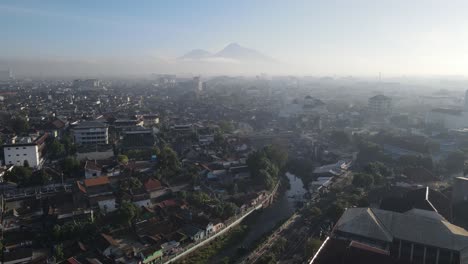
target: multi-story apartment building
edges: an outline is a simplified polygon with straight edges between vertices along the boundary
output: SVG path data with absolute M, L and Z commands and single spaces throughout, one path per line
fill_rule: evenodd
M 108 126 L 102 122 L 92 121 L 85 121 L 80 123 L 73 128 L 73 134 L 75 143 L 84 145 L 89 144 L 108 144 L 109 137 L 108 132 Z
M 391 113 L 392 109 L 391 100 L 392 102 L 391 98 L 383 95 L 377 95 L 370 98 L 369 97 L 368 103 L 369 111 L 371 114 L 378 115 L 386 115 Z
M 10 165 L 21 166 L 27 165 L 33 168 L 38 168 L 42 166 L 45 147 L 45 141 L 48 135 L 49 134 L 44 134 L 35 138 L 33 137 L 29 137 L 13 138 L 10 143 L 3 146 L 5 162 L 6 165 Z

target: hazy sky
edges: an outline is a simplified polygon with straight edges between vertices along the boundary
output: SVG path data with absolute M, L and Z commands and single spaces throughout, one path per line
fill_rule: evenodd
M 157 61 L 160 65 L 165 61 L 170 61 L 192 49 L 200 48 L 215 52 L 232 42 L 258 50 L 287 64 L 289 71 L 311 74 L 376 74 L 380 71 L 384 74 L 452 74 L 466 75 L 468 71 L 468 1 L 391 0 L 293 1 L 256 0 L 216 1 L 199 0 L 195 1 L 154 1 L 84 1 L 44 1 L 1 0 L 0 5 L 0 58 L 28 60 L 50 59 L 70 62 L 79 61 L 103 63 L 117 58 L 131 63 L 140 58 Z

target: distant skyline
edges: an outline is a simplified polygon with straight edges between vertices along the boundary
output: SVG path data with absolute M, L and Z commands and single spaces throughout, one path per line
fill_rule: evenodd
M 69 75 L 110 74 L 144 74 L 155 72 L 217 74 L 257 74 L 261 72 L 289 74 L 344 75 L 378 75 L 379 71 L 386 75 L 468 75 L 468 1 L 456 0 L 415 0 L 411 1 L 397 0 L 330 0 L 316 1 L 312 0 L 290 1 L 271 0 L 205 1 L 88 1 L 45 1 L 2 0 L 0 4 L 0 31 L 3 37 L 0 43 L 0 69 L 12 68 L 16 73 L 37 75 L 38 67 L 44 74 Z M 234 42 L 247 48 L 256 50 L 282 63 L 273 67 L 265 66 L 244 66 L 236 68 L 219 61 L 214 65 L 206 63 L 182 63 L 176 59 L 195 49 L 202 49 L 214 53 Z

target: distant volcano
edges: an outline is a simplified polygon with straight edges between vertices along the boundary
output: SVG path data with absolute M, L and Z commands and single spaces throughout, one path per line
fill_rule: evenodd
M 246 62 L 273 62 L 274 60 L 260 52 L 249 48 L 243 47 L 236 43 L 231 43 L 224 48 L 220 51 L 216 53 L 212 54 L 206 50 L 198 49 L 193 50 L 182 56 L 180 59 L 191 60 L 221 61 L 223 60 L 227 61 Z

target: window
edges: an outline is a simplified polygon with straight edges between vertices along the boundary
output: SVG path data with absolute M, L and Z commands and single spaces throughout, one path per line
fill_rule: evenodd
M 16 151 L 17 150 L 20 148 L 16 147 Z
M 19 156 L 19 154 L 16 154 L 16 156 Z
M 23 149 L 26 149 L 26 147 L 23 147 Z
M 22 154 L 25 156 L 27 156 L 27 154 Z

